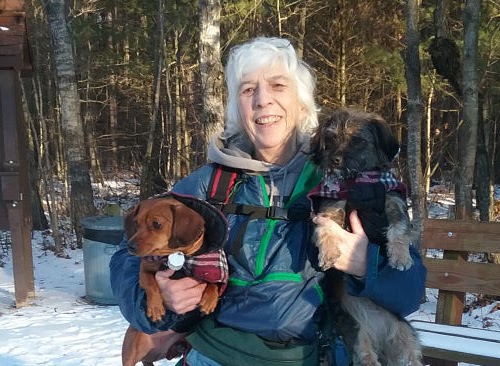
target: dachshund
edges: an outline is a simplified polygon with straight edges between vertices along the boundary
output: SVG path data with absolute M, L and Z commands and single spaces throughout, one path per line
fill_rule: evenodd
M 196 258 L 214 259 L 213 254 L 204 254 L 205 219 L 199 213 L 172 197 L 160 197 L 145 200 L 136 205 L 125 217 L 124 225 L 128 240 L 128 249 L 131 254 L 140 257 L 139 285 L 146 292 L 146 313 L 151 322 L 158 322 L 166 313 L 159 287 L 155 278 L 155 273 L 168 267 L 175 270 L 182 269 L 185 273 L 199 279 L 204 280 L 203 276 L 196 276 L 197 270 L 193 268 L 193 263 L 199 263 Z M 182 342 L 185 332 L 178 332 L 172 329 L 148 335 L 130 326 L 126 332 L 122 348 L 122 362 L 124 366 L 132 366 L 141 360 L 144 366 L 152 366 L 153 362 L 165 358 L 171 359 L 181 354 Z M 219 264 L 221 260 L 223 269 L 218 274 L 222 277 L 208 281 L 199 305 L 200 312 L 205 315 L 211 313 L 215 310 L 220 292 L 220 284 L 227 282 L 227 265 L 222 249 L 214 254 Z M 204 262 L 202 272 L 206 275 L 212 270 Z M 174 257 L 181 260 L 180 266 L 175 267 Z M 192 264 L 191 271 L 187 268 L 187 262 Z M 186 262 L 183 268 L 184 257 Z
M 385 120 L 375 114 L 346 109 L 336 111 L 322 120 L 311 140 L 311 150 L 312 160 L 324 174 L 323 181 L 308 194 L 315 214 L 329 217 L 343 227 L 349 227 L 347 218 L 350 211 L 357 210 L 363 228 L 371 242 L 381 245 L 381 252 L 386 254 L 390 266 L 401 271 L 409 269 L 413 264 L 408 248 L 416 237 L 407 209 L 405 187 L 391 172 L 391 163 L 399 151 L 399 144 Z M 366 298 L 349 295 L 345 287 L 343 275 L 333 267 L 341 252 L 327 226 L 318 226 L 313 235 L 315 242 L 319 249 L 319 265 L 324 270 L 333 294 L 332 303 L 341 305 L 334 308 L 336 326 L 352 355 L 354 365 L 375 366 L 421 365 L 421 347 L 416 333 L 409 323 Z

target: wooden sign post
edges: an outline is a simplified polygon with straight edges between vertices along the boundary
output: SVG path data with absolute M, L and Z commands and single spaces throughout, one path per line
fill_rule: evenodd
M 0 153 L 0 229 L 11 231 L 13 265 L 15 292 L 15 303 L 17 307 L 26 306 L 30 298 L 35 297 L 31 237 L 32 223 L 27 160 L 28 154 L 27 127 L 25 127 L 21 103 L 20 77 L 29 75 L 31 71 L 31 65 L 26 28 L 26 20 L 24 10 L 24 0 L 0 0 Z

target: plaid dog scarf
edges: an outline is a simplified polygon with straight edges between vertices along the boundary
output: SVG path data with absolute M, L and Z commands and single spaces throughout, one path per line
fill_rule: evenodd
M 321 197 L 330 198 L 340 200 L 347 200 L 350 188 L 357 184 L 366 184 L 381 183 L 386 187 L 386 192 L 393 191 L 397 191 L 404 197 L 406 197 L 406 188 L 402 182 L 390 171 L 369 171 L 359 173 L 356 177 L 343 180 L 336 180 L 326 174 L 320 184 L 310 191 L 307 196 L 309 199 Z
M 219 294 L 222 294 L 227 285 L 229 275 L 227 259 L 223 249 L 218 249 L 218 250 L 194 256 L 184 255 L 185 260 L 182 269 L 187 276 L 206 282 L 219 284 Z M 143 259 L 150 261 L 157 262 L 161 262 L 164 268 L 168 268 L 168 256 L 148 256 Z

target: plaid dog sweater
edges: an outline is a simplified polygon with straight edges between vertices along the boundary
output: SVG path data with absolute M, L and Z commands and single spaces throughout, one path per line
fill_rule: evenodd
M 185 275 L 199 280 L 204 282 L 215 283 L 219 285 L 219 296 L 223 293 L 227 286 L 228 279 L 229 275 L 227 259 L 223 249 L 217 249 L 219 250 L 192 256 L 188 255 L 184 255 L 184 263 L 181 269 Z M 143 259 L 154 262 L 160 262 L 162 265 L 162 269 L 168 268 L 168 256 L 148 256 Z

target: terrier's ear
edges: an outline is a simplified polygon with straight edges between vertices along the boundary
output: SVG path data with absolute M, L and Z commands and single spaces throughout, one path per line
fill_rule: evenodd
M 312 157 L 312 161 L 319 167 L 324 163 L 324 157 L 325 151 L 331 149 L 336 137 L 336 133 L 337 129 L 340 124 L 342 116 L 340 112 L 336 111 L 327 116 L 323 117 L 319 122 L 319 125 L 312 137 L 310 147 L 311 145 L 310 152 Z
M 323 148 L 324 142 L 322 141 L 321 132 L 320 133 L 321 128 L 320 127 L 313 135 L 310 142 L 310 150 L 311 160 L 318 166 L 320 165 L 321 161 L 321 152 Z
M 396 137 L 392 131 L 389 126 L 383 119 L 379 118 L 375 118 L 370 121 L 372 126 L 376 131 L 375 135 L 378 141 L 380 151 L 384 152 L 386 162 L 390 164 L 398 154 L 400 149 L 400 145 Z

